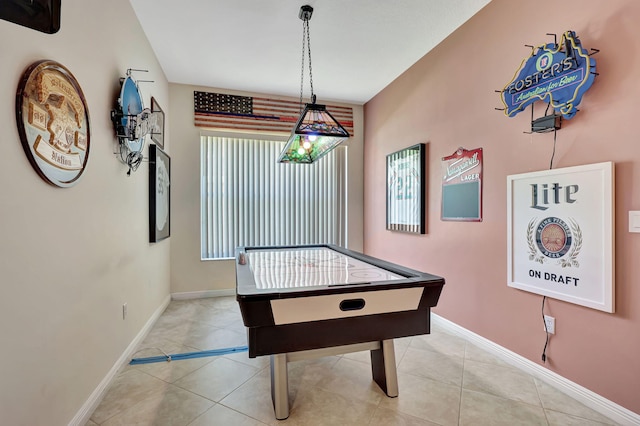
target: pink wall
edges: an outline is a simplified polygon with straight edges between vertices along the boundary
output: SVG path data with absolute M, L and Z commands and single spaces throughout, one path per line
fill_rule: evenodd
M 502 106 L 496 91 L 510 80 L 521 61 L 531 52 L 524 44 L 540 45 L 553 40 L 544 34 L 575 30 L 585 47 L 602 50 L 596 57 L 599 76 L 584 98 L 574 119 L 564 121 L 558 136 L 554 168 L 610 161 L 615 162 L 616 314 L 610 314 L 548 298 L 546 312 L 556 318 L 556 334 L 550 342 L 546 367 L 634 412 L 640 414 L 640 288 L 637 275 L 640 270 L 640 235 L 628 233 L 628 210 L 640 210 L 640 105 L 640 3 L 636 0 L 540 0 L 534 3 L 521 0 L 495 0 L 365 105 L 365 253 L 446 277 L 446 283 L 436 313 L 539 364 L 545 337 L 540 316 L 542 296 L 507 287 L 506 179 L 508 175 L 548 169 L 553 145 L 553 134 L 524 134 L 530 127 L 530 110 L 510 119 L 493 108 Z M 385 155 L 420 142 L 427 144 L 427 234 L 420 236 L 385 231 Z M 440 221 L 441 193 L 440 158 L 451 154 L 460 146 L 467 149 L 484 148 L 484 220 L 478 223 Z M 537 105 L 536 117 L 544 114 L 543 106 Z

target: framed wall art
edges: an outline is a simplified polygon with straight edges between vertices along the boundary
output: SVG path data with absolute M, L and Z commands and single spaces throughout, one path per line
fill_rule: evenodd
M 161 149 L 155 145 L 149 145 L 149 220 L 150 242 L 158 242 L 170 236 L 170 157 Z
M 614 164 L 610 162 L 507 176 L 508 276 L 508 286 L 603 311 L 613 313 L 615 309 L 614 280 Z
M 163 111 L 154 97 L 151 97 L 151 108 L 152 114 L 154 118 L 151 133 L 151 140 L 161 148 L 164 149 L 164 123 L 165 119 Z
M 387 155 L 386 163 L 386 180 L 387 184 L 386 193 L 386 230 L 425 234 L 425 144 L 418 144 Z
M 482 221 L 482 205 L 483 149 L 479 148 L 471 150 L 460 148 L 450 156 L 442 157 L 442 169 L 443 175 L 442 188 L 441 221 L 473 221 L 478 222 Z
M 33 168 L 43 180 L 52 185 L 62 187 L 69 187 L 75 185 L 85 169 L 89 157 L 90 137 L 89 115 L 85 98 L 78 82 L 69 70 L 59 63 L 51 60 L 43 60 L 34 63 L 25 70 L 16 93 L 16 115 L 18 130 L 23 148 Z

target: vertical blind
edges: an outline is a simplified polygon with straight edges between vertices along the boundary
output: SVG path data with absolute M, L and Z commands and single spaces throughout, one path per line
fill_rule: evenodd
M 338 147 L 321 160 L 312 164 L 277 164 L 277 158 L 284 146 L 284 142 L 213 136 L 201 136 L 201 259 L 229 258 L 234 256 L 235 248 L 241 246 L 273 246 L 319 244 L 331 244 L 344 245 L 346 233 L 346 148 Z

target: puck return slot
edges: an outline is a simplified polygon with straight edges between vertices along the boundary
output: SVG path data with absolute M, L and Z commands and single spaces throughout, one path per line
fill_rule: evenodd
M 365 304 L 365 300 L 361 298 L 356 298 L 358 299 L 346 299 L 341 301 L 339 306 L 341 311 L 351 311 L 360 310 L 364 308 Z

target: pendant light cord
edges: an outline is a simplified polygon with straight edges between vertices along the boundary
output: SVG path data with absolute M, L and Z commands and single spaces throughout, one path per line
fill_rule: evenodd
M 313 90 L 312 66 L 311 59 L 310 37 L 309 24 L 309 19 L 303 19 L 303 25 L 302 48 L 301 75 L 300 96 L 300 114 L 302 111 L 302 105 L 304 80 L 305 58 L 305 49 L 308 53 L 310 83 L 311 95 L 312 103 L 315 103 L 315 98 Z
M 311 55 L 310 36 L 309 21 L 305 19 L 304 24 L 306 30 L 307 42 L 307 46 L 309 65 L 310 84 L 311 94 L 311 99 L 314 100 L 313 80 L 312 75 L 312 66 Z

